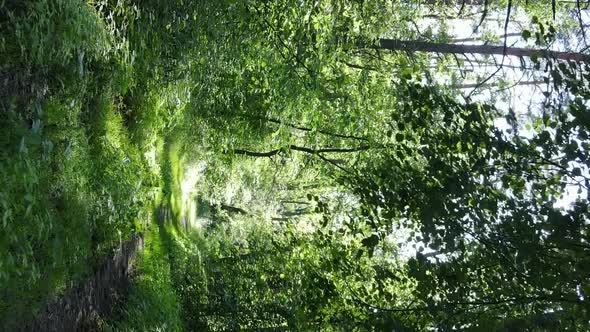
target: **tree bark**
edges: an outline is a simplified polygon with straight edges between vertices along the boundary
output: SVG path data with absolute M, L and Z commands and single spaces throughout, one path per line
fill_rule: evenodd
M 231 213 L 239 214 L 244 215 L 251 216 L 251 214 L 247 211 L 241 208 L 224 204 L 220 204 L 219 206 L 221 209 Z
M 453 43 L 471 42 L 480 41 L 482 40 L 483 36 L 478 36 L 476 37 L 465 38 L 457 39 L 453 39 Z M 523 34 L 516 32 L 518 33 L 507 33 L 503 35 L 499 36 L 500 41 L 501 40 L 505 38 L 512 37 L 518 37 L 522 35 Z
M 410 41 L 405 41 L 390 39 L 380 39 L 378 48 L 394 51 L 421 52 L 431 52 L 447 54 L 472 54 L 495 55 L 505 55 L 521 57 L 527 57 L 550 58 L 562 60 L 590 63 L 590 55 L 588 54 L 533 49 L 487 45 L 465 45 L 442 43 L 438 43 L 419 41 L 414 40 Z
M 282 125 L 298 130 L 308 132 L 318 131 L 317 132 L 328 136 L 332 136 L 340 138 L 349 139 L 353 139 L 367 141 L 367 138 L 353 135 L 349 135 L 336 133 L 320 129 L 314 129 L 302 126 L 297 124 L 286 122 L 273 118 L 251 114 L 240 114 L 240 116 L 244 117 L 257 119 L 277 124 Z
M 288 149 L 298 151 L 304 152 L 315 156 L 325 162 L 330 164 L 347 173 L 352 174 L 352 172 L 344 167 L 340 165 L 339 160 L 333 160 L 325 157 L 321 153 L 347 153 L 365 151 L 370 149 L 370 146 L 361 146 L 353 148 L 329 148 L 313 149 L 294 145 L 290 145 Z M 239 149 L 231 151 L 235 154 L 239 154 L 254 157 L 271 157 L 280 153 L 284 151 L 283 149 L 277 149 L 266 152 L 258 152 Z M 224 153 L 228 153 L 227 151 Z
M 442 5 L 440 4 L 449 5 L 459 5 L 457 6 L 466 5 L 482 5 L 484 4 L 484 0 L 425 0 L 424 4 L 435 5 Z
M 456 5 L 454 6 L 473 5 L 483 5 L 485 0 L 426 0 L 424 3 L 431 5 L 445 5 L 449 6 Z
M 311 154 L 317 155 L 321 153 L 346 153 L 364 151 L 369 149 L 369 146 L 362 146 L 351 148 L 327 148 L 315 149 L 297 146 L 295 145 L 290 145 L 288 149 L 292 150 L 304 152 Z M 283 151 L 281 149 L 277 149 L 266 152 L 259 152 L 240 149 L 236 149 L 232 151 L 235 154 L 239 154 L 254 157 L 271 157 L 278 154 Z
M 280 203 L 285 204 L 299 204 L 308 205 L 311 204 L 307 201 L 304 201 L 288 200 L 281 200 Z
M 481 88 L 497 87 L 498 83 L 487 84 L 469 83 L 465 83 L 467 84 L 463 84 L 459 85 L 453 87 L 459 89 Z M 523 86 L 538 85 L 545 84 L 545 81 L 536 80 L 534 81 L 522 81 L 515 83 L 509 86 L 515 87 L 516 86 Z

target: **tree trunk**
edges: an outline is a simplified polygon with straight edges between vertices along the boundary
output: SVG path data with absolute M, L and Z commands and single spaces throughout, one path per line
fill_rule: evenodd
M 419 52 L 431 52 L 447 54 L 472 54 L 495 55 L 505 55 L 521 57 L 526 57 L 551 58 L 555 59 L 573 61 L 590 63 L 590 55 L 588 54 L 542 50 L 533 49 L 486 45 L 464 45 L 418 41 L 405 41 L 390 39 L 380 39 L 378 48 L 396 51 Z
M 256 119 L 277 124 L 282 125 L 298 130 L 308 132 L 318 131 L 317 132 L 325 135 L 348 139 L 353 139 L 367 141 L 367 138 L 353 135 L 349 135 L 336 133 L 320 129 L 315 129 L 301 126 L 297 124 L 286 122 L 273 118 L 251 114 L 244 113 L 238 115 L 242 117 Z
M 287 200 L 281 200 L 280 203 L 285 204 L 299 204 L 308 205 L 311 204 L 307 201 L 303 201 Z
M 425 0 L 424 2 L 425 4 L 434 5 L 450 5 L 450 6 L 454 5 L 458 6 L 465 5 L 482 5 L 484 4 L 484 0 Z
M 315 149 L 298 146 L 294 145 L 290 145 L 289 148 L 291 150 L 305 152 L 311 154 L 317 155 L 323 153 L 345 153 L 365 151 L 371 148 L 368 146 L 362 146 L 351 148 L 327 148 Z M 251 151 L 240 149 L 236 149 L 232 151 L 235 154 L 239 154 L 254 157 L 271 157 L 278 154 L 284 150 L 278 149 L 273 150 L 266 152 L 261 152 Z M 331 160 L 330 160 L 332 162 L 336 162 Z
M 454 87 L 454 88 L 461 89 L 482 88 L 498 87 L 498 83 L 485 84 L 473 83 L 465 83 L 467 84 L 463 84 L 455 86 Z M 518 86 L 540 85 L 545 83 L 544 81 L 537 80 L 533 81 L 522 81 L 509 85 L 513 87 Z
M 327 148 L 315 149 L 298 146 L 294 145 L 291 145 L 287 148 L 290 150 L 304 152 L 313 155 L 317 157 L 323 161 L 328 163 L 334 166 L 347 173 L 351 173 L 351 171 L 340 165 L 340 160 L 335 160 L 327 158 L 322 154 L 327 153 L 350 153 L 364 151 L 368 150 L 372 147 L 366 145 L 352 148 Z M 277 149 L 266 152 L 261 152 L 251 151 L 240 149 L 236 149 L 230 152 L 237 154 L 244 155 L 252 157 L 271 157 L 277 155 L 282 152 L 287 150 L 285 149 Z M 231 153 L 227 151 L 223 153 Z
M 224 204 L 220 204 L 219 206 L 221 209 L 231 213 L 239 214 L 244 215 L 251 216 L 251 214 L 247 211 L 241 208 Z
M 457 39 L 453 39 L 453 43 L 471 42 L 480 41 L 482 40 L 483 36 L 477 36 L 475 37 L 465 38 Z M 498 39 L 503 40 L 504 38 L 513 37 L 518 37 L 522 35 L 522 34 L 517 32 L 515 33 L 507 33 L 498 37 L 500 38 Z

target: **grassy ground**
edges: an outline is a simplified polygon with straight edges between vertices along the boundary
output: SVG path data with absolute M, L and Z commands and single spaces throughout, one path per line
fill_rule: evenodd
M 155 151 L 158 138 L 165 135 L 166 120 L 177 110 L 167 105 L 167 93 L 174 93 L 174 86 L 155 89 L 150 81 L 157 78 L 134 61 L 133 56 L 141 57 L 140 41 L 133 38 L 132 23 L 137 15 L 117 2 L 95 1 L 52 0 L 48 1 L 4 1 L 0 3 L 0 144 L 0 313 L 0 329 L 12 330 L 32 319 L 47 299 L 61 294 L 88 276 L 103 256 L 109 255 L 116 246 L 149 223 L 148 217 L 159 182 L 159 171 L 146 156 Z
M 183 172 L 182 146 L 178 144 L 178 125 L 183 123 L 183 106 L 177 102 L 190 90 L 177 72 L 183 72 L 179 39 L 170 29 L 175 13 L 184 8 L 182 2 L 150 0 L 136 2 L 129 0 L 40 0 L 36 1 L 0 1 L 0 172 L 0 330 L 15 330 L 25 321 L 31 321 L 48 299 L 59 296 L 88 277 L 102 258 L 133 234 L 147 230 L 146 250 L 139 260 L 139 273 L 122 321 L 108 325 L 117 330 L 164 328 L 156 322 L 167 322 L 166 330 L 180 330 L 178 302 L 172 289 L 170 267 L 167 261 L 172 246 L 169 233 L 149 226 L 152 222 L 149 216 L 156 201 L 171 210 L 170 232 L 176 232 L 183 211 L 181 187 Z
M 182 319 L 184 330 L 189 331 L 203 331 L 208 329 L 200 316 L 200 306 L 206 304 L 208 300 L 207 295 L 207 284 L 208 280 L 204 267 L 204 258 L 201 251 L 202 239 L 196 231 L 185 233 L 173 227 L 167 227 L 164 234 L 164 238 L 169 248 L 170 252 L 169 256 L 175 290 L 182 308 Z
M 187 268 L 192 269 L 199 268 L 201 262 L 191 255 L 192 251 L 186 250 L 186 246 L 193 246 L 179 223 L 180 216 L 183 212 L 181 186 L 183 170 L 182 154 L 172 135 L 165 140 L 158 140 L 156 157 L 161 174 L 160 191 L 154 202 L 155 210 L 154 214 L 156 219 L 150 225 L 146 233 L 143 253 L 139 256 L 136 266 L 136 276 L 127 299 L 120 309 L 121 314 L 114 321 L 106 322 L 103 331 L 170 331 L 193 330 L 187 324 L 187 309 L 184 304 L 190 302 L 184 300 L 188 290 L 197 290 L 191 280 L 186 280 Z M 196 292 L 189 292 L 192 297 Z
M 153 224 L 146 233 L 145 246 L 136 263 L 137 274 L 126 303 L 121 307 L 122 315 L 117 322 L 110 322 L 104 327 L 103 331 L 180 331 L 182 327 L 180 304 L 173 283 L 169 259 L 169 249 L 164 243 L 160 228 Z

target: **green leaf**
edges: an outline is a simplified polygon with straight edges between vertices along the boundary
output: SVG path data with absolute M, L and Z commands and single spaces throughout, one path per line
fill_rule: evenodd
M 367 248 L 374 248 L 379 242 L 379 237 L 375 234 L 371 235 L 371 236 L 366 238 L 361 241 L 362 245 Z
M 573 167 L 572 174 L 575 176 L 581 176 L 582 174 L 582 172 L 580 168 L 579 167 L 575 167 L 574 169 Z
M 526 41 L 532 36 L 531 32 L 528 30 L 523 30 L 522 33 L 522 38 Z

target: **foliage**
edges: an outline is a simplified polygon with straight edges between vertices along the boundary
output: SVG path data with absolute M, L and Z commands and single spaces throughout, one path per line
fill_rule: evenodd
M 299 230 L 287 224 L 278 229 L 244 218 L 216 226 L 208 231 L 206 235 L 195 233 L 185 238 L 173 232 L 172 266 L 182 304 L 185 328 L 189 330 L 261 329 L 268 328 L 295 330 L 307 330 L 312 329 L 333 330 L 347 329 L 358 330 L 377 325 L 410 329 L 414 324 L 394 314 L 378 312 L 359 304 L 362 299 L 378 297 L 385 294 L 397 302 L 408 301 L 409 291 L 402 292 L 399 283 L 379 280 L 381 275 L 388 275 L 398 279 L 402 274 L 399 265 L 386 259 L 372 260 L 365 257 L 355 262 L 355 256 L 361 245 L 358 238 L 347 238 L 323 231 L 300 234 Z M 394 247 L 382 246 L 384 255 Z
M 154 204 L 163 215 L 157 229 L 148 227 L 148 245 L 139 261 L 139 273 L 120 322 L 108 323 L 117 330 L 163 327 L 161 320 L 169 320 L 171 329 L 201 330 L 276 329 L 299 330 L 518 330 L 588 330 L 588 149 L 588 97 L 590 93 L 588 64 L 541 58 L 542 50 L 521 61 L 545 81 L 541 103 L 527 113 L 495 102 L 494 93 L 472 96 L 489 79 L 478 80 L 475 91 L 464 97 L 453 86 L 474 76 L 464 75 L 465 62 L 444 49 L 442 56 L 416 52 L 415 45 L 454 40 L 452 28 L 461 23 L 474 28 L 474 41 L 508 44 L 494 25 L 518 30 L 520 47 L 558 47 L 585 26 L 570 3 L 547 9 L 542 1 L 340 1 L 157 1 L 53 1 L 7 1 L 0 3 L 0 125 L 0 175 L 4 181 L 0 193 L 0 322 L 11 329 L 17 316 L 30 318 L 46 299 L 64 292 L 90 272 L 93 265 L 129 235 L 143 230 Z M 380 42 L 384 38 L 401 42 L 405 50 L 386 49 Z M 574 51 L 583 48 L 584 39 L 562 45 Z M 500 59 L 478 55 L 475 67 Z M 554 16 L 564 18 L 563 24 L 548 23 Z
M 30 320 L 47 300 L 62 293 L 82 280 L 106 254 L 132 233 L 140 230 L 147 214 L 146 204 L 150 197 L 150 187 L 155 181 L 154 174 L 147 167 L 142 148 L 132 141 L 125 122 L 125 105 L 119 101 L 125 89 L 120 85 L 126 74 L 125 61 L 121 59 L 120 44 L 114 37 L 119 26 L 109 26 L 91 6 L 75 1 L 42 1 L 38 2 L 4 2 L 1 6 L 4 44 L 0 50 L 2 83 L 1 118 L 2 128 L 0 168 L 3 180 L 0 192 L 2 223 L 1 235 L 0 322 L 5 329 L 12 329 L 23 320 Z
M 494 110 L 477 105 L 460 105 L 448 99 L 438 98 L 428 88 L 414 87 L 412 93 L 428 93 L 412 99 L 412 103 L 399 109 L 423 110 L 422 114 L 414 120 L 401 114 L 405 127 L 420 135 L 419 147 L 408 147 L 403 154 L 384 154 L 383 159 L 360 170 L 366 176 L 350 178 L 350 184 L 364 203 L 359 217 L 369 221 L 370 225 L 381 234 L 387 234 L 394 220 L 403 220 L 399 225 L 419 230 L 407 240 L 421 243 L 435 253 L 432 259 L 426 259 L 423 246 L 409 262 L 410 274 L 419 282 L 415 295 L 423 301 L 429 312 L 436 315 L 442 329 L 473 322 L 472 315 L 478 317 L 479 324 L 490 324 L 500 311 L 505 317 L 504 323 L 530 319 L 550 310 L 563 313 L 543 320 L 543 324 L 557 324 L 578 330 L 583 321 L 572 320 L 574 314 L 587 315 L 579 295 L 581 284 L 575 283 L 587 273 L 582 253 L 585 249 L 585 222 L 588 212 L 585 201 L 577 200 L 569 211 L 554 207 L 570 180 L 579 181 L 567 165 L 586 159 L 585 154 L 563 153 L 571 143 L 572 130 L 558 130 L 562 148 L 555 140 L 548 144 L 541 128 L 532 138 L 504 133 L 493 127 L 490 117 Z M 424 127 L 418 124 L 438 116 L 444 125 Z M 569 121 L 563 118 L 555 127 L 568 126 Z M 404 144 L 409 144 L 409 135 L 404 132 Z M 558 114 L 559 110 L 547 109 Z M 427 129 L 423 134 L 418 128 Z

